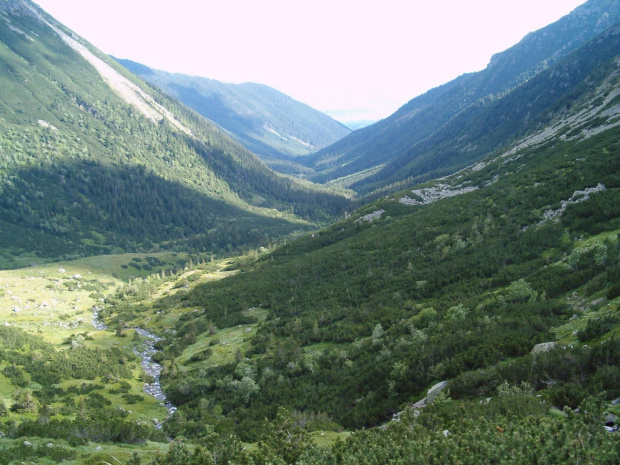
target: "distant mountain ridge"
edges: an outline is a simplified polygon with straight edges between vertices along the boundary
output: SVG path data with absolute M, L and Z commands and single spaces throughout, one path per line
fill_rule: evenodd
M 485 112 L 491 112 L 488 108 L 518 91 L 520 86 L 620 20 L 620 4 L 610 0 L 591 0 L 553 24 L 529 34 L 515 46 L 495 55 L 486 70 L 464 75 L 413 99 L 389 117 L 371 126 L 359 130 L 328 147 L 299 161 L 314 171 L 308 178 L 316 182 L 336 181 L 363 194 L 378 190 L 402 187 L 408 182 L 418 181 L 448 174 L 466 166 L 474 160 L 485 155 L 491 147 L 482 144 L 468 136 L 470 145 L 458 142 L 464 133 L 457 136 L 455 130 L 464 130 Z M 503 134 L 511 138 L 518 134 Z M 424 160 L 426 168 L 418 166 Z M 503 139 L 498 136 L 498 143 L 504 143 Z M 440 141 L 445 147 L 437 147 Z M 475 155 L 471 150 L 479 150 Z M 450 163 L 443 163 L 448 158 Z
M 306 155 L 331 144 L 350 133 L 350 129 L 328 116 L 268 86 L 254 83 L 230 84 L 207 78 L 160 71 L 130 60 L 115 58 L 121 65 L 185 104 L 218 125 L 246 147 L 269 163 L 273 159 L 290 159 L 302 155 Z

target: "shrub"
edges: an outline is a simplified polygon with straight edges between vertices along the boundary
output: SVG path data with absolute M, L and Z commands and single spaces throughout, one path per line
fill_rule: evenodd
M 208 348 L 192 355 L 190 359 L 190 362 L 196 362 L 203 361 L 207 359 L 213 354 L 213 350 L 209 348 Z
M 617 323 L 619 318 L 613 316 L 609 316 L 604 318 L 593 318 L 589 319 L 587 325 L 585 329 L 578 332 L 578 337 L 581 342 L 589 341 L 593 339 L 597 338 L 612 330 Z
M 616 282 L 618 283 L 612 284 L 612 285 L 607 292 L 606 296 L 608 300 L 610 300 L 614 299 L 619 296 L 620 296 L 620 282 Z

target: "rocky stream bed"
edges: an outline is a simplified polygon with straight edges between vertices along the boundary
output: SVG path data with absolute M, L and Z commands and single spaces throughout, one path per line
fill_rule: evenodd
M 152 357 L 158 350 L 154 348 L 154 344 L 162 339 L 152 333 L 142 328 L 137 327 L 133 329 L 144 339 L 143 345 L 144 350 L 140 351 L 134 347 L 133 352 L 141 358 L 141 364 L 146 374 L 153 378 L 153 383 L 145 383 L 144 388 L 145 393 L 154 397 L 160 401 L 167 409 L 169 418 L 178 408 L 166 401 L 166 396 L 161 387 L 160 378 L 162 367 L 159 363 L 153 361 Z M 93 308 L 93 317 L 92 324 L 98 330 L 107 330 L 108 326 L 104 322 L 100 320 L 98 314 L 101 309 L 95 305 Z M 159 428 L 164 424 L 162 420 L 155 425 Z

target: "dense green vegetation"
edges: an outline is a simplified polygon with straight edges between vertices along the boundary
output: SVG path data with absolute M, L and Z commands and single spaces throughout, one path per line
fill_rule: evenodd
M 15 387 L 12 404 L 2 414 L 7 417 L 9 410 L 22 417 L 18 423 L 15 417 L 3 420 L 0 427 L 5 437 L 13 438 L 34 436 L 65 440 L 71 445 L 85 444 L 89 441 L 104 442 L 142 443 L 151 438 L 165 440 L 164 436 L 151 424 L 128 419 L 131 412 L 113 405 L 109 397 L 113 390 L 106 392 L 105 388 L 119 384 L 123 392 L 127 393 L 132 387 L 126 380 L 133 380 L 137 357 L 130 351 L 114 348 L 104 350 L 87 348 L 85 342 L 89 337 L 87 333 L 77 335 L 68 342 L 71 350 L 59 350 L 37 335 L 30 335 L 18 328 L 2 327 L 0 331 L 0 366 L 4 367 L 2 373 Z M 58 386 L 63 380 L 80 380 L 79 384 L 68 384 L 65 388 Z
M 328 116 L 301 103 L 267 86 L 253 83 L 229 84 L 206 78 L 169 73 L 153 69 L 133 61 L 116 59 L 126 68 L 185 104 L 230 133 L 233 137 L 275 169 L 279 171 L 287 167 L 281 160 L 289 160 L 300 155 L 305 155 L 334 143 L 352 131 Z M 285 172 L 298 172 L 287 168 Z
M 132 454 L 132 449 L 139 449 L 143 458 L 153 457 L 160 449 L 167 450 L 167 438 L 156 424 L 165 418 L 168 409 L 156 399 L 143 391 L 145 383 L 153 383 L 152 375 L 142 365 L 142 360 L 134 350 L 143 352 L 147 339 L 126 325 L 120 324 L 106 330 L 92 326 L 93 306 L 101 306 L 106 297 L 121 295 L 140 297 L 134 282 L 137 276 L 147 277 L 152 283 L 151 292 L 173 286 L 186 269 L 214 276 L 218 262 L 204 262 L 204 257 L 179 253 L 161 253 L 149 255 L 132 254 L 92 258 L 0 272 L 0 364 L 0 463 L 12 463 L 18 459 L 46 463 L 75 460 L 79 464 L 84 459 L 92 460 L 98 449 L 126 461 Z M 187 280 L 197 281 L 190 275 Z
M 156 124 L 114 93 L 97 72 L 50 29 L 22 9 L 16 12 L 4 5 L 0 22 L 0 80 L 3 90 L 0 100 L 0 246 L 6 259 L 28 253 L 47 259 L 134 250 L 178 249 L 224 253 L 267 245 L 282 236 L 326 222 L 347 208 L 346 198 L 274 173 L 255 157 L 202 118 L 176 101 L 142 83 L 144 90 L 174 115 L 174 119 L 191 130 L 192 135 L 185 134 L 165 118 Z M 103 57 L 120 73 L 136 80 L 112 60 Z
M 527 385 L 517 386 L 502 385 L 498 390 L 498 397 L 484 406 L 471 402 L 454 401 L 448 398 L 438 401 L 417 417 L 412 409 L 408 409 L 397 422 L 390 423 L 384 428 L 358 432 L 330 447 L 319 446 L 312 443 L 310 435 L 285 410 L 281 410 L 255 451 L 248 452 L 232 440 L 225 444 L 208 443 L 191 452 L 181 443 L 173 444 L 168 454 L 158 457 L 151 463 L 164 465 L 229 463 L 244 464 L 369 464 L 500 463 L 505 464 L 540 463 L 570 463 L 615 464 L 620 450 L 620 444 L 616 435 L 611 435 L 600 428 L 601 403 L 593 399 L 584 404 L 585 415 L 577 415 L 569 410 L 551 416 Z
M 308 434 L 316 428 L 325 431 L 366 428 L 385 423 L 399 410 L 423 397 L 430 385 L 448 379 L 451 403 L 436 418 L 434 405 L 408 424 L 413 442 L 401 441 L 402 429 L 353 434 L 344 444 L 319 452 L 309 445 L 297 448 L 300 463 L 355 463 L 385 463 L 387 457 L 406 462 L 421 454 L 421 462 L 451 458 L 468 450 L 485 460 L 562 461 L 561 457 L 587 457 L 606 440 L 613 454 L 601 456 L 591 463 L 614 463 L 618 441 L 603 430 L 601 417 L 549 417 L 549 408 L 576 409 L 593 396 L 602 396 L 603 405 L 620 396 L 620 346 L 618 342 L 618 271 L 620 267 L 620 175 L 620 133 L 614 129 L 580 142 L 553 141 L 540 148 L 524 149 L 509 159 L 500 158 L 477 170 L 469 170 L 443 182 L 481 187 L 471 192 L 428 205 L 408 206 L 397 201 L 411 192 L 405 191 L 368 206 L 348 220 L 288 244 L 254 262 L 239 262 L 240 274 L 155 301 L 153 311 L 180 308 L 194 309 L 175 324 L 176 332 L 157 344 L 163 354 L 165 392 L 180 409 L 164 427 L 169 435 L 207 442 L 234 433 L 243 441 L 267 441 L 263 432 L 277 423 L 278 407 L 287 408 L 292 422 Z M 249 328 L 234 358 L 214 363 L 203 348 L 221 345 L 220 332 L 239 325 Z M 577 191 L 600 184 L 607 187 L 580 203 L 570 204 L 555 220 L 541 221 L 546 211 L 555 210 Z M 500 398 L 515 389 L 525 389 L 523 410 L 506 411 Z M 253 459 L 260 463 L 268 457 L 286 457 L 278 445 L 261 445 Z M 111 321 L 134 317 L 148 309 L 139 305 L 110 312 Z M 478 401 L 490 397 L 504 407 L 487 417 Z M 557 349 L 535 355 L 530 354 L 535 344 L 558 340 Z M 447 428 L 452 434 L 442 447 L 427 448 Z M 355 220 L 364 214 L 384 209 L 380 219 L 370 222 Z M 526 446 L 552 433 L 558 442 Z M 527 438 L 518 448 L 513 444 L 517 437 Z M 584 442 L 572 442 L 580 434 Z
M 325 229 L 314 229 L 350 206 L 345 198 L 278 175 L 184 107 L 150 88 L 144 88 L 178 117 L 155 124 L 111 92 L 87 63 L 23 10 L 22 0 L 10 0 L 0 10 L 0 80 L 9 90 L 0 97 L 0 246 L 5 267 L 31 258 L 32 267 L 0 271 L 0 463 L 28 462 L 194 464 L 573 463 L 614 464 L 620 454 L 618 419 L 620 410 L 620 153 L 618 43 L 610 31 L 519 87 L 519 92 L 463 112 L 443 129 L 454 136 L 469 135 L 487 158 L 453 175 L 384 196 Z M 151 394 L 159 376 L 141 357 L 152 347 L 166 399 L 179 409 L 169 408 Z M 146 252 L 94 257 L 42 266 L 39 260 L 122 251 Z M 422 161 L 454 168 L 456 162 L 441 140 L 430 139 L 445 158 Z M 275 247 L 277 237 L 310 227 L 315 230 Z M 215 255 L 236 251 L 245 254 L 219 261 Z M 92 324 L 93 311 L 109 328 Z M 532 127 L 544 130 L 544 136 L 530 138 Z M 180 129 L 175 121 L 191 129 L 193 136 Z M 504 81 L 483 84 L 493 89 Z

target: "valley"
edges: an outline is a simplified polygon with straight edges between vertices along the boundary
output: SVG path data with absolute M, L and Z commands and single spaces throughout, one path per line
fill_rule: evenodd
M 0 2 L 0 347 L 0 464 L 285 464 L 573 463 L 616 464 L 620 455 L 620 18 L 616 2 L 590 0 L 569 15 L 494 57 L 486 71 L 466 75 L 416 98 L 388 118 L 354 132 L 314 153 L 277 155 L 274 162 L 297 172 L 298 178 L 273 171 L 273 161 L 262 160 L 212 122 L 136 76 L 109 57 L 26 0 Z M 159 79 L 179 79 L 191 89 L 190 78 L 160 74 Z M 222 95 L 242 95 L 240 89 L 221 88 Z M 283 120 L 284 127 L 307 124 Z M 261 87 L 256 95 L 273 95 Z

